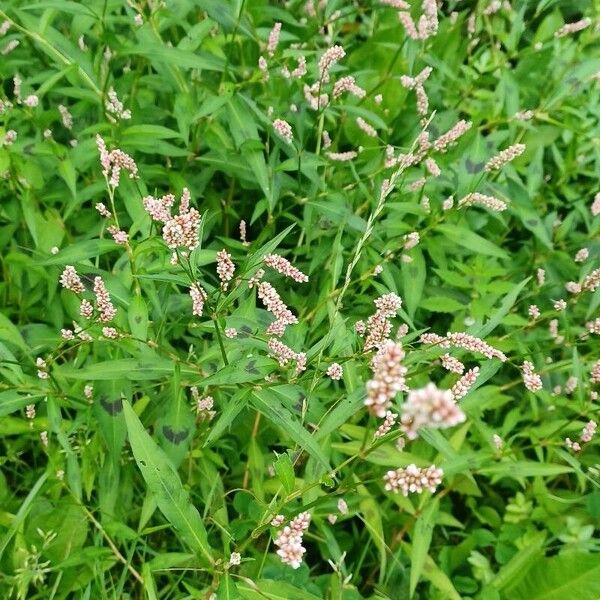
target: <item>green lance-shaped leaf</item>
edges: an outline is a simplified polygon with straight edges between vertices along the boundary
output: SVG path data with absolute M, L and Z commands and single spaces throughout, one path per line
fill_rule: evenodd
M 213 564 L 214 560 L 212 556 L 205 527 L 198 511 L 191 503 L 188 493 L 184 488 L 177 472 L 165 454 L 152 439 L 143 426 L 130 404 L 124 400 L 123 406 L 129 437 L 130 444 L 136 461 L 149 490 L 154 494 L 158 507 L 165 517 L 177 530 L 181 536 L 191 547 L 204 563 Z

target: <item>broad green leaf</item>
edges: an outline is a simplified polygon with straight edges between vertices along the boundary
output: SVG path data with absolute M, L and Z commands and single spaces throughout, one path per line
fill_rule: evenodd
M 129 435 L 129 441 L 138 466 L 149 490 L 154 496 L 158 507 L 169 522 L 179 533 L 204 563 L 211 565 L 214 561 L 208 541 L 207 533 L 198 510 L 192 505 L 188 493 L 184 488 L 177 472 L 167 457 L 146 431 L 130 404 L 125 401 L 123 407 Z
M 506 316 L 517 300 L 518 296 L 523 289 L 530 281 L 532 277 L 528 277 L 515 286 L 506 296 L 505 296 L 496 312 L 495 312 L 485 324 L 471 332 L 474 335 L 481 338 L 485 338 L 501 323 L 502 319 Z
M 12 413 L 30 404 L 35 404 L 38 399 L 44 397 L 40 394 L 30 395 L 14 390 L 8 390 L 0 393 L 0 417 L 2 417 Z
M 442 296 L 432 296 L 420 302 L 419 306 L 431 312 L 450 313 L 454 313 L 460 311 L 465 310 L 466 306 L 453 298 Z
M 508 255 L 506 252 L 490 241 L 475 233 L 469 229 L 450 224 L 437 225 L 436 230 L 440 232 L 453 243 L 468 249 L 478 254 L 482 254 L 502 258 L 508 259 Z
M 250 396 L 250 401 L 254 406 L 258 410 L 275 426 L 282 430 L 296 443 L 319 461 L 326 469 L 330 469 L 329 462 L 313 435 L 309 433 L 295 417 L 283 406 L 279 397 L 267 388 L 262 389 L 253 389 Z
M 520 581 L 519 585 L 511 589 L 510 594 L 511 600 L 563 600 L 569 598 L 580 600 L 597 600 L 600 596 L 600 554 L 596 553 L 588 554 L 573 552 L 547 558 L 538 558 L 533 566 L 528 572 L 526 577 Z
M 247 578 L 242 578 L 237 584 L 237 589 L 243 598 L 249 600 L 322 600 L 320 596 L 317 596 L 303 589 L 296 587 L 291 584 L 281 580 L 264 580 L 253 581 Z
M 406 305 L 407 312 L 411 318 L 414 318 L 416 310 L 419 306 L 423 292 L 426 276 L 426 269 L 424 257 L 420 249 L 416 248 L 411 251 L 412 262 L 409 263 L 401 262 L 401 266 L 403 285 L 403 299 Z
M 513 556 L 508 563 L 502 566 L 492 581 L 490 582 L 491 586 L 499 590 L 510 589 L 525 577 L 534 564 L 543 554 L 542 549 L 547 535 L 543 532 L 538 532 L 528 540 L 526 545 Z
M 274 468 L 277 476 L 284 488 L 287 494 L 291 493 L 295 486 L 295 479 L 294 468 L 288 453 L 280 454 L 274 464 Z
M 410 591 L 411 597 L 414 595 L 417 585 L 422 573 L 428 554 L 436 518 L 439 507 L 439 502 L 437 497 L 430 499 L 425 508 L 417 519 L 412 536 L 411 565 L 410 578 Z
M 573 472 L 573 468 L 563 465 L 541 463 L 530 461 L 507 461 L 501 463 L 480 469 L 479 473 L 486 475 L 500 475 L 515 478 L 541 476 L 550 476 Z

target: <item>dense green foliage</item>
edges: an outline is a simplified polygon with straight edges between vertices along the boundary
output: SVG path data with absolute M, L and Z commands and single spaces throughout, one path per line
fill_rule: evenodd
M 0 80 L 0 453 L 0 597 L 26 599 L 331 599 L 390 598 L 549 600 L 600 598 L 600 459 L 597 438 L 581 439 L 582 430 L 598 413 L 600 312 L 600 196 L 593 208 L 600 172 L 600 6 L 596 0 L 518 0 L 502 3 L 448 0 L 438 3 L 439 26 L 423 39 L 410 39 L 390 1 L 145 0 L 138 3 L 113 0 L 5 0 L 0 6 Z M 373 437 L 382 420 L 364 407 L 374 354 L 354 327 L 375 314 L 374 300 L 391 292 L 403 299 L 388 336 L 402 343 L 407 387 L 451 389 L 461 376 L 442 367 L 441 358 L 447 352 L 480 374 L 457 405 L 467 418 L 447 428 L 422 427 L 413 441 L 396 424 L 383 437 Z M 200 216 L 199 245 L 178 243 L 174 262 L 160 221 L 148 215 L 148 196 L 175 195 L 175 213 L 186 187 Z M 274 357 L 267 330 L 273 320 L 250 280 L 260 268 L 296 318 L 280 339 L 298 355 L 283 367 Z M 290 519 L 306 510 L 310 515 L 301 566 L 295 570 L 277 556 L 275 514 Z M 385 473 L 412 464 L 444 470 L 438 489 L 404 496 L 385 489 Z M 506 362 L 462 349 L 422 343 L 422 333 L 468 332 L 507 356 Z M 117 188 L 103 174 L 96 136 L 136 161 L 138 177 L 123 171 Z M 80 316 L 82 297 L 93 303 L 101 277 L 116 309 L 115 319 Z M 275 252 L 310 277 L 304 283 L 282 276 L 262 261 Z M 517 143 L 526 150 L 498 170 L 484 170 L 487 161 Z M 84 284 L 76 294 L 58 283 L 66 266 L 73 266 Z M 429 145 L 462 120 L 472 125 L 450 145 Z M 530 360 L 544 387 L 524 386 L 522 364 Z M 502 210 L 459 201 L 474 192 L 490 196 Z M 339 44 L 346 52 L 329 68 L 322 65 L 327 49 Z M 223 259 L 216 255 L 225 248 L 236 270 L 226 286 Z M 409 392 L 394 396 L 391 411 L 405 414 Z M 355 77 L 355 88 L 336 94 L 333 87 L 345 76 Z M 416 24 L 430 2 L 413 1 L 411 11 Z M 562 26 L 585 18 L 581 31 L 559 35 Z M 282 23 L 279 43 L 266 48 L 275 22 Z M 326 375 L 333 362 L 344 368 L 341 380 Z M 289 123 L 293 138 L 289 144 L 276 119 Z M 285 77 L 282 68 L 300 71 L 305 57 L 307 74 Z M 401 153 L 417 157 L 411 166 L 392 159 Z M 421 83 L 410 81 L 427 67 L 433 70 Z M 240 221 L 247 223 L 247 244 L 239 236 Z M 241 565 L 229 563 L 232 551 L 241 553 Z

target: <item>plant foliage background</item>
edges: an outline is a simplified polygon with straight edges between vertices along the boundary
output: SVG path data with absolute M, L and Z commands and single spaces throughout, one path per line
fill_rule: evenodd
M 586 424 L 597 418 L 600 374 L 598 291 L 600 134 L 600 6 L 595 0 L 483 2 L 445 0 L 432 9 L 439 23 L 421 39 L 413 39 L 399 20 L 403 2 L 356 1 L 170 0 L 6 1 L 1 4 L 0 230 L 0 594 L 3 598 L 84 599 L 148 598 L 307 599 L 409 598 L 554 599 L 600 597 L 600 470 L 597 439 L 579 439 Z M 423 427 L 413 441 L 396 424 L 383 437 L 373 437 L 382 420 L 364 407 L 374 354 L 354 327 L 377 311 L 373 300 L 391 292 L 403 299 L 387 336 L 402 343 L 407 387 L 451 389 L 462 375 L 445 370 L 439 360 L 447 351 L 480 374 L 458 405 L 466 418 L 445 429 Z M 174 193 L 177 207 L 186 187 L 200 216 L 197 248 L 176 248 L 177 264 L 142 199 Z M 260 269 L 296 318 L 280 340 L 296 354 L 282 367 L 266 332 L 273 320 L 249 279 Z M 294 569 L 277 556 L 275 514 L 288 519 L 309 512 L 301 565 Z M 438 489 L 403 495 L 385 488 L 385 473 L 411 465 L 443 469 Z M 421 342 L 422 333 L 468 332 L 505 354 L 507 361 Z M 138 178 L 123 170 L 117 188 L 103 174 L 96 136 L 136 161 Z M 104 281 L 117 314 L 108 324 L 80 317 L 80 298 L 91 300 L 97 276 Z M 462 121 L 472 124 L 452 144 L 430 147 L 411 165 L 397 156 L 419 153 L 426 130 L 431 144 Z M 267 267 L 262 258 L 270 254 L 282 255 L 310 279 L 302 284 Z M 488 160 L 513 144 L 525 144 L 524 152 L 495 172 L 483 170 Z M 227 251 L 236 270 L 226 286 L 216 271 L 217 252 Z M 76 295 L 58 282 L 66 266 L 74 267 L 85 289 Z M 508 205 L 502 210 L 459 201 L 476 191 Z M 523 361 L 530 361 L 543 386 L 524 385 Z M 409 12 L 417 26 L 432 3 L 414 0 Z M 321 57 L 334 45 L 345 50 L 328 68 Z M 335 83 L 351 75 L 357 88 L 334 94 Z M 390 410 L 402 414 L 409 392 L 395 395 Z M 201 316 L 188 292 L 200 285 Z M 326 375 L 333 362 L 342 366 L 341 380 Z M 246 222 L 246 244 L 240 236 L 240 220 Z M 100 201 L 111 218 L 103 217 L 95 207 Z M 581 31 L 560 29 L 580 21 Z

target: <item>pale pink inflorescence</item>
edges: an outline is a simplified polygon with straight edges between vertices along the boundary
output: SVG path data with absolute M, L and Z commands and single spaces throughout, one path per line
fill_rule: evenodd
M 227 290 L 229 283 L 233 277 L 235 269 L 234 264 L 231 259 L 231 255 L 224 249 L 218 251 L 216 256 L 217 264 L 216 270 L 220 280 L 222 289 Z
M 232 339 L 236 337 L 237 337 L 238 333 L 236 329 L 232 327 L 228 328 L 225 328 L 224 333 L 227 338 Z
M 585 443 L 590 442 L 593 438 L 596 432 L 597 427 L 597 423 L 591 419 L 584 427 L 580 436 L 580 440 Z
M 538 268 L 536 272 L 536 276 L 538 283 L 540 287 L 544 285 L 545 283 L 546 273 L 544 269 L 542 268 Z
M 83 293 L 86 290 L 79 276 L 76 271 L 75 267 L 71 265 L 67 265 L 64 269 L 60 277 L 60 282 L 62 287 L 77 294 Z
M 555 32 L 555 37 L 560 38 L 583 30 L 590 26 L 593 21 L 589 18 L 585 18 L 578 21 L 570 23 L 563 25 L 560 29 Z
M 290 124 L 284 120 L 280 119 L 276 119 L 273 123 L 273 127 L 278 136 L 286 142 L 286 143 L 291 144 L 293 140 L 293 133 L 292 128 Z
M 507 209 L 507 203 L 495 197 L 476 192 L 473 192 L 461 199 L 458 203 L 459 208 L 465 206 L 479 205 L 484 206 L 494 211 L 501 212 Z
M 49 377 L 48 370 L 48 366 L 45 360 L 40 357 L 36 358 L 37 377 L 41 379 L 48 379 Z
M 402 493 L 405 497 L 412 493 L 420 494 L 425 490 L 434 493 L 442 480 L 443 474 L 443 470 L 432 465 L 426 468 L 419 468 L 415 464 L 411 464 L 404 468 L 400 468 L 388 471 L 384 476 L 385 486 L 385 490 L 397 493 Z
M 599 192 L 595 195 L 590 209 L 593 216 L 596 216 L 600 215 L 600 192 Z
M 102 335 L 106 338 L 113 339 L 117 339 L 119 336 L 118 331 L 113 327 L 103 327 L 102 330 Z
M 108 97 L 105 103 L 105 107 L 107 112 L 115 119 L 120 120 L 127 120 L 131 119 L 131 114 L 130 110 L 124 109 L 124 105 L 122 103 L 118 98 L 116 92 L 113 88 L 110 88 L 107 94 Z
M 600 268 L 597 268 L 588 275 L 584 279 L 581 285 L 582 289 L 589 292 L 594 292 L 600 285 Z
M 327 368 L 326 375 L 332 379 L 337 381 L 341 379 L 343 375 L 343 366 L 338 363 L 333 363 Z
M 324 83 L 328 82 L 330 69 L 340 60 L 345 57 L 345 51 L 341 46 L 335 45 L 326 50 L 321 57 L 318 64 L 319 74 L 319 80 Z
M 246 222 L 245 220 L 241 220 L 239 224 L 239 228 L 240 240 L 244 246 L 248 246 L 249 242 L 247 240 L 247 229 Z
M 197 283 L 194 283 L 190 288 L 189 293 L 192 300 L 192 314 L 195 316 L 201 317 L 203 313 L 204 305 L 207 298 L 207 295 L 203 288 Z
M 143 198 L 143 206 L 147 213 L 156 221 L 163 223 L 162 237 L 165 242 L 170 249 L 175 251 L 181 247 L 184 253 L 188 253 L 197 248 L 200 242 L 199 237 L 199 230 L 201 217 L 199 212 L 194 207 L 190 208 L 190 191 L 183 187 L 178 214 L 171 216 L 171 209 L 175 202 L 174 194 L 168 194 L 158 198 L 147 196 Z M 177 264 L 177 254 L 174 252 L 171 263 Z
M 528 311 L 528 315 L 534 320 L 538 319 L 540 316 L 540 311 L 537 305 L 531 305 L 529 306 Z
M 104 203 L 100 202 L 96 203 L 95 208 L 97 210 L 100 215 L 107 219 L 111 219 L 112 218 L 112 214 L 107 208 Z
M 503 447 L 504 443 L 502 439 L 498 434 L 494 433 L 492 437 L 492 440 L 495 447 L 499 450 Z
M 260 56 L 258 61 L 258 65 L 260 72 L 261 70 L 262 78 L 263 82 L 267 82 L 269 79 L 268 64 L 266 60 L 263 56 Z
M 447 370 L 454 373 L 461 374 L 464 372 L 465 368 L 464 364 L 460 361 L 454 357 L 447 353 L 441 357 L 441 362 L 443 367 Z
M 475 367 L 470 369 L 455 383 L 451 389 L 451 392 L 456 402 L 466 396 L 477 379 L 480 371 L 479 367 Z
M 139 176 L 137 166 L 133 158 L 119 149 L 114 149 L 109 152 L 103 139 L 100 135 L 96 135 L 96 142 L 99 152 L 101 165 L 103 170 L 103 174 L 108 180 L 110 186 L 116 188 L 119 184 L 121 170 L 125 170 L 129 172 L 130 178 L 135 179 Z
M 343 93 L 348 92 L 359 98 L 364 98 L 366 95 L 366 90 L 356 84 L 355 78 L 352 76 L 344 76 L 337 80 L 334 85 L 332 94 L 335 99 L 339 98 Z
M 585 325 L 589 332 L 593 334 L 600 335 L 600 317 L 599 317 L 595 319 L 595 320 L 587 322 Z
M 114 225 L 112 225 L 107 228 L 107 230 L 112 236 L 114 241 L 119 245 L 126 245 L 128 242 L 128 234 Z
M 269 34 L 267 46 L 267 52 L 270 57 L 273 57 L 279 43 L 280 34 L 282 25 L 280 22 L 276 22 L 273 27 Z
M 581 248 L 576 254 L 574 258 L 575 263 L 576 262 L 584 262 L 589 256 L 589 250 L 586 248 Z
M 296 373 L 300 373 L 306 369 L 306 353 L 297 353 L 282 342 L 274 338 L 270 338 L 268 341 L 268 347 L 271 355 L 278 361 L 279 365 L 283 367 L 287 366 L 289 362 L 294 361 L 296 362 Z
M 392 329 L 392 325 L 389 319 L 396 317 L 401 307 L 402 302 L 401 298 L 394 293 L 389 293 L 377 298 L 374 302 L 377 310 L 367 321 L 365 329 L 368 333 L 365 342 L 364 349 L 369 350 L 373 348 L 378 348 L 388 340 Z
M 506 164 L 522 154 L 526 148 L 525 144 L 517 143 L 507 148 L 489 160 L 483 169 L 487 172 L 495 171 L 501 169 Z
M 371 366 L 373 373 L 373 378 L 366 383 L 367 398 L 363 401 L 370 413 L 383 419 L 391 405 L 393 399 L 398 392 L 407 390 L 405 383 L 405 376 L 408 370 L 400 363 L 406 356 L 401 344 L 388 340 L 379 350 L 373 358 Z
M 236 566 L 240 565 L 241 561 L 241 557 L 240 553 L 236 552 L 232 552 L 230 556 L 229 562 L 229 566 Z
M 291 72 L 285 65 L 281 70 L 282 75 L 287 79 L 299 79 L 303 77 L 307 72 L 306 59 L 304 56 L 300 56 L 298 59 L 297 65 Z
M 357 126 L 367 135 L 371 137 L 377 137 L 377 130 L 368 123 L 361 117 L 357 117 L 356 120 Z
M 437 177 L 441 175 L 441 170 L 436 161 L 432 158 L 429 158 L 424 161 L 424 164 L 427 170 L 432 177 Z
M 406 234 L 403 238 L 404 242 L 403 247 L 406 251 L 410 250 L 417 246 L 420 242 L 420 234 L 417 232 L 413 232 Z
M 6 131 L 5 135 L 4 136 L 4 144 L 7 145 L 12 145 L 17 139 L 18 135 L 16 131 L 11 129 L 11 130 Z
M 300 567 L 306 550 L 302 544 L 304 534 L 309 526 L 311 518 L 309 512 L 303 512 L 290 521 L 289 525 L 282 528 L 277 534 L 274 543 L 278 548 L 277 553 L 283 563 L 287 564 L 296 569 Z
M 109 293 L 102 278 L 98 276 L 94 278 L 93 290 L 96 298 L 96 306 L 99 313 L 99 320 L 104 323 L 110 322 L 116 315 L 116 309 L 112 303 Z
M 590 382 L 593 384 L 599 384 L 600 382 L 600 360 L 599 360 L 593 365 L 591 373 Z
M 39 99 L 37 95 L 28 95 L 23 101 L 24 105 L 30 108 L 34 108 L 38 106 L 39 104 Z
M 93 314 L 93 306 L 87 299 L 83 299 L 81 302 L 79 311 L 81 316 L 87 319 L 91 318 Z
M 268 254 L 263 258 L 263 262 L 269 267 L 281 274 L 290 278 L 299 283 L 305 283 L 309 280 L 308 276 L 303 273 L 289 262 L 287 259 L 277 254 Z
M 282 336 L 287 326 L 298 323 L 297 317 L 292 313 L 281 299 L 278 293 L 270 283 L 266 282 L 261 282 L 258 286 L 258 296 L 268 311 L 275 315 L 276 321 L 270 325 L 267 330 L 267 334 L 272 335 Z
M 423 388 L 409 391 L 406 400 L 402 406 L 401 427 L 409 439 L 415 439 L 418 435 L 418 430 L 423 427 L 440 428 L 452 427 L 465 421 L 466 417 L 455 401 L 452 391 L 440 389 L 431 382 Z
M 399 415 L 390 411 L 387 411 L 383 422 L 374 433 L 374 438 L 378 438 L 382 437 L 388 433 L 394 425 Z
M 542 389 L 542 381 L 539 375 L 535 373 L 535 369 L 533 364 L 529 361 L 524 361 L 522 368 L 522 375 L 524 384 L 527 389 L 533 392 L 538 391 Z
M 447 132 L 433 142 L 433 148 L 437 151 L 442 152 L 446 152 L 449 146 L 454 143 L 471 128 L 472 124 L 473 123 L 462 120 L 460 120 Z
M 285 519 L 284 515 L 280 514 L 276 515 L 271 519 L 270 524 L 274 527 L 278 527 L 284 523 Z
M 506 354 L 494 348 L 482 340 L 470 334 L 462 332 L 449 332 L 446 336 L 442 336 L 432 333 L 421 334 L 420 342 L 426 344 L 436 344 L 443 348 L 455 347 L 462 348 L 469 351 L 482 354 L 488 358 L 497 358 L 503 362 L 507 360 Z
M 342 152 L 337 153 L 333 152 L 328 152 L 327 155 L 329 159 L 338 162 L 347 162 L 353 160 L 358 155 L 356 151 L 348 151 Z

